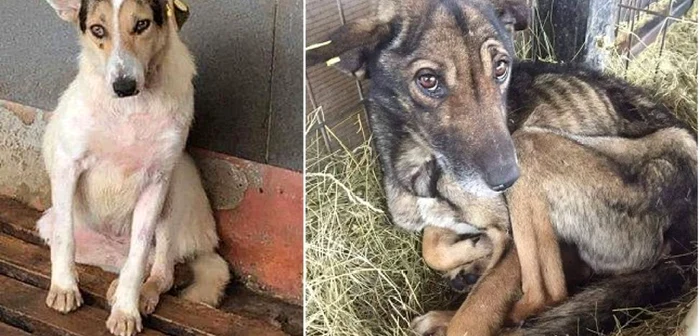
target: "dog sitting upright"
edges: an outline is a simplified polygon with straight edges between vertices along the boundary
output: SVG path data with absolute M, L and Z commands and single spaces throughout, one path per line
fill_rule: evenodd
M 193 117 L 193 79 L 195 68 L 191 54 L 178 36 L 172 3 L 167 0 L 47 0 L 61 18 L 77 25 L 81 48 L 78 75 L 62 96 L 44 135 L 43 153 L 52 188 L 52 206 L 37 223 L 39 232 L 51 247 L 51 284 L 46 305 L 65 314 L 76 309 L 82 304 L 74 262 L 90 264 L 121 273 L 107 294 L 113 307 L 106 324 L 111 333 L 118 335 L 132 335 L 142 330 L 140 313 L 147 314 L 153 312 L 161 294 L 169 290 L 173 283 L 174 264 L 190 260 L 195 282 L 180 294 L 186 299 L 211 305 L 217 305 L 230 276 L 227 263 L 215 252 L 218 242 L 213 216 L 193 160 L 183 151 Z M 144 273 L 150 265 L 150 273 L 147 278 Z

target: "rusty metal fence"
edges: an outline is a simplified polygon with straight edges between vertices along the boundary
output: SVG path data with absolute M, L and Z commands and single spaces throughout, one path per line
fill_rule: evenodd
M 658 53 L 663 53 L 666 46 L 666 34 L 670 25 L 679 20 L 692 6 L 694 0 L 528 0 L 533 9 L 533 20 L 531 28 L 516 37 L 516 46 L 522 58 L 541 59 L 551 61 L 586 63 L 594 67 L 604 68 L 606 58 L 613 52 L 624 57 L 625 67 L 651 43 L 660 43 Z M 366 92 L 367 83 L 355 80 L 330 67 L 321 64 L 306 69 L 307 146 L 311 152 L 320 151 L 329 153 L 344 147 L 351 149 L 367 140 L 370 134 L 366 121 L 366 112 L 362 103 Z M 374 0 L 309 0 L 306 5 L 307 35 L 307 46 L 325 41 L 331 32 L 346 22 L 372 14 Z

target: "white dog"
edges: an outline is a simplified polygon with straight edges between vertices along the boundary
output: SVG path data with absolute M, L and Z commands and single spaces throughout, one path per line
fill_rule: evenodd
M 149 314 L 154 310 L 160 295 L 172 288 L 175 263 L 190 260 L 195 282 L 181 293 L 187 300 L 217 305 L 230 276 L 226 262 L 215 252 L 218 242 L 213 216 L 193 160 L 183 151 L 193 117 L 193 78 L 195 69 L 191 54 L 180 39 L 170 0 L 47 0 L 61 18 L 77 25 L 82 48 L 78 75 L 61 98 L 44 135 L 43 153 L 52 188 L 52 206 L 37 223 L 40 234 L 51 246 L 51 286 L 46 302 L 51 308 L 64 313 L 77 309 L 82 303 L 74 262 L 96 265 L 120 273 L 110 290 L 112 309 L 106 324 L 111 333 L 118 335 L 132 335 L 142 330 L 140 313 Z M 144 277 L 150 264 L 150 275 Z

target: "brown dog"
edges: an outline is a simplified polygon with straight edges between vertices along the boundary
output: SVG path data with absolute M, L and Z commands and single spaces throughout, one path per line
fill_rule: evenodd
M 515 253 L 511 250 L 501 262 L 484 274 L 454 318 L 449 319 L 454 312 L 432 312 L 415 320 L 412 327 L 420 334 L 447 332 L 448 335 L 494 335 L 501 327 L 506 317 L 518 322 L 545 309 L 558 304 L 567 298 L 567 282 L 585 279 L 588 274 L 588 266 L 576 263 L 565 273 L 559 244 L 560 238 L 554 230 L 562 232 L 567 219 L 580 226 L 597 221 L 613 220 L 604 227 L 596 228 L 596 234 L 613 235 L 616 239 L 629 240 L 619 245 L 628 258 L 617 264 L 619 274 L 633 274 L 619 278 L 628 286 L 640 284 L 651 285 L 647 272 L 638 272 L 657 264 L 669 251 L 668 239 L 653 249 L 657 237 L 644 231 L 663 227 L 663 217 L 634 218 L 605 203 L 614 200 L 617 206 L 634 207 L 639 211 L 651 214 L 658 211 L 658 195 L 682 187 L 684 183 L 675 177 L 683 164 L 671 164 L 670 157 L 689 158 L 693 145 L 686 132 L 673 128 L 667 128 L 637 139 L 607 138 L 591 140 L 585 145 L 562 136 L 553 132 L 524 128 L 524 132 L 515 132 L 514 137 L 523 175 L 506 196 L 508 207 L 502 210 L 509 213 L 518 257 L 512 260 Z M 460 259 L 459 250 L 453 249 L 451 255 L 440 251 L 454 247 L 459 238 L 455 233 L 439 228 L 426 228 L 424 232 L 424 255 L 429 265 L 437 263 L 432 259 L 443 258 L 451 261 L 439 261 L 444 264 Z M 630 165 L 628 172 L 635 175 L 636 182 L 624 181 L 613 174 L 608 159 L 599 154 L 606 151 Z M 602 304 L 607 297 L 592 298 L 579 294 L 578 304 Z M 603 263 L 589 262 L 599 274 L 606 274 L 600 268 Z M 576 211 L 596 215 L 572 218 Z M 527 335 L 537 335 L 536 329 L 517 331 Z M 604 195 L 590 199 L 581 198 L 581 194 Z M 523 297 L 512 306 L 521 291 L 521 269 Z M 628 231 L 620 232 L 616 225 L 628 226 Z M 585 251 L 579 247 L 566 257 Z M 674 214 L 669 207 L 665 219 L 671 218 Z M 572 199 L 566 199 L 564 193 L 574 194 Z M 624 301 L 614 293 L 606 293 Z M 598 287 L 588 291 L 594 294 Z M 605 148 L 595 147 L 605 143 Z M 633 253 L 629 248 L 637 248 Z
M 351 73 L 369 76 L 371 84 L 366 104 L 382 166 L 389 209 L 395 224 L 416 231 L 434 225 L 460 233 L 482 235 L 478 242 L 436 237 L 436 254 L 426 253 L 428 263 L 443 268 L 466 255 L 478 263 L 491 238 L 481 233 L 488 228 L 507 228 L 511 222 L 522 272 L 524 295 L 514 310 L 518 319 L 555 304 L 567 297 L 558 242 L 574 246 L 581 259 L 598 275 L 613 276 L 552 309 L 521 331 L 535 335 L 578 333 L 579 328 L 601 331 L 616 325 L 615 309 L 668 300 L 679 284 L 685 283 L 678 270 L 659 262 L 671 246 L 673 254 L 691 250 L 696 230 L 695 219 L 697 160 L 695 139 L 666 108 L 651 101 L 645 93 L 623 82 L 590 71 L 550 65 L 515 63 L 508 27 L 523 29 L 528 6 L 515 1 L 384 1 L 377 16 L 349 24 L 332 35 L 330 45 L 312 51 L 307 59 L 309 64 L 340 55 L 339 66 Z M 495 304 L 516 297 L 507 285 L 485 286 L 500 281 L 496 276 L 514 264 L 502 262 L 487 270 L 464 304 L 471 307 Z M 449 333 L 474 335 L 470 330 L 456 330 L 488 317 L 465 308 L 454 320 Z M 471 195 L 473 201 L 502 199 L 501 209 L 464 204 L 464 195 Z M 430 154 L 425 157 L 407 155 L 420 164 L 399 165 L 406 149 L 417 148 Z M 501 194 L 522 174 L 523 178 L 505 195 Z M 449 254 L 461 249 L 451 245 L 465 246 L 464 254 Z M 499 291 L 484 294 L 482 288 L 495 288 Z M 491 325 L 488 330 L 498 330 L 501 325 Z M 461 193 L 445 192 L 457 188 Z M 491 255 L 482 258 L 499 259 Z

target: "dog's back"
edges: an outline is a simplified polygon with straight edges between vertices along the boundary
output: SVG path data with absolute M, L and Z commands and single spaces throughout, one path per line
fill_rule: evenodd
M 525 126 L 532 126 L 558 130 L 568 133 L 587 136 L 616 136 L 635 138 L 647 135 L 659 129 L 667 127 L 688 128 L 685 124 L 678 120 L 668 108 L 653 100 L 645 90 L 631 85 L 619 79 L 579 65 L 568 65 L 539 62 L 518 62 L 507 95 L 509 108 L 508 121 L 511 132 Z

